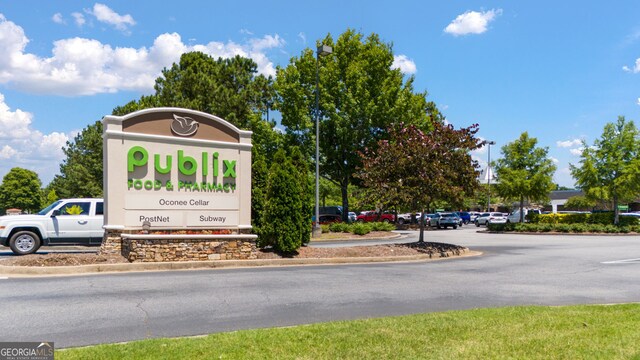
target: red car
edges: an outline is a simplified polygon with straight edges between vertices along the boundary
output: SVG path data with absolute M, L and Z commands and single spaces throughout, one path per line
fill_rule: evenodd
M 373 211 L 366 211 L 357 216 L 356 221 L 361 222 L 374 222 L 378 221 L 387 222 L 395 222 L 395 218 L 393 214 L 386 213 L 378 214 L 377 212 Z

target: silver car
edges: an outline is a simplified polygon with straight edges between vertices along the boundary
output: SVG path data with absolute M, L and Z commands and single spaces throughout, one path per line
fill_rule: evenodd
M 477 217 L 474 224 L 478 227 L 482 225 L 494 224 L 501 223 L 507 223 L 507 217 L 503 213 L 499 212 L 486 212 L 481 214 Z

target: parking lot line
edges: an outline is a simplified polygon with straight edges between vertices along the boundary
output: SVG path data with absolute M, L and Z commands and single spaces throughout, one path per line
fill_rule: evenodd
M 631 259 L 619 260 L 602 262 L 600 263 L 604 264 L 618 264 L 629 263 L 640 262 L 640 258 L 635 258 L 637 259 Z

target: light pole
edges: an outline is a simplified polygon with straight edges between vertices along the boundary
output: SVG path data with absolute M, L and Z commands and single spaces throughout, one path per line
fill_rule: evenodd
M 315 221 L 311 237 L 316 238 L 320 236 L 322 232 L 319 222 L 319 61 L 320 57 L 332 54 L 332 47 L 325 45 L 321 45 L 317 47 L 316 66 L 316 83 L 315 106 L 316 139 L 315 170 Z
M 491 157 L 490 153 L 491 145 L 496 145 L 495 141 L 485 141 L 488 146 L 488 159 L 487 172 L 488 196 L 487 211 L 490 212 L 490 201 L 491 191 L 490 187 L 491 183 Z

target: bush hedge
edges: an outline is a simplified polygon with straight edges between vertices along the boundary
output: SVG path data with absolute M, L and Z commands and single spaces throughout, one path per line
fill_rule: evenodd
M 565 214 L 532 214 L 532 216 L 528 216 L 528 218 L 531 223 L 547 224 L 589 224 L 614 225 L 614 212 L 604 212 L 602 213 L 587 213 Z M 627 216 L 619 216 L 619 226 L 629 226 L 638 225 L 638 218 Z
M 617 226 L 610 224 L 605 225 L 601 224 L 594 224 L 574 223 L 570 224 L 562 223 L 558 224 L 544 223 L 510 223 L 506 224 L 488 224 L 488 231 L 503 232 L 513 231 L 518 232 L 533 232 L 542 233 L 549 232 L 574 233 L 640 233 L 640 225 L 629 225 Z
M 359 223 L 351 223 L 353 224 L 338 222 L 336 223 L 321 225 L 323 233 L 330 232 L 351 233 L 359 235 L 364 235 L 372 231 L 391 231 L 396 229 L 395 225 L 389 223 L 383 222 Z

